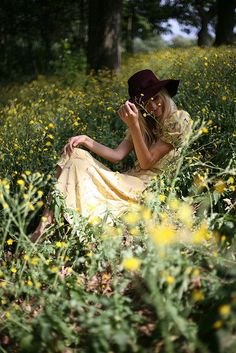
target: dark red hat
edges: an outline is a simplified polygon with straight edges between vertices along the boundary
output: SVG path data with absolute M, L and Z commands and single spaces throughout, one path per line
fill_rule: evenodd
M 136 103 L 143 104 L 149 99 L 157 94 L 162 88 L 166 89 L 171 97 L 172 97 L 177 93 L 178 87 L 180 81 L 172 79 L 163 80 L 159 80 L 151 70 L 147 69 L 137 72 L 128 79 L 128 91 L 130 96 L 129 101 Z

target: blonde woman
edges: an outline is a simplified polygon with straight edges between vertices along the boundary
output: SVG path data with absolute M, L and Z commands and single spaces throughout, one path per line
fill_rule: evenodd
M 172 98 L 177 93 L 179 81 L 171 79 L 159 80 L 151 70 L 146 69 L 137 72 L 128 79 L 128 87 L 130 98 L 118 109 L 118 115 L 127 126 L 126 135 L 119 145 L 114 149 L 105 146 L 85 135 L 71 137 L 64 148 L 64 153 L 58 162 L 57 179 L 56 189 L 63 195 L 66 209 L 65 217 L 69 223 L 73 223 L 73 212 L 79 213 L 90 221 L 95 217 L 103 218 L 108 212 L 115 216 L 121 216 L 131 205 L 139 203 L 140 197 L 152 178 L 164 172 L 171 172 L 175 168 L 181 148 L 187 140 L 191 132 L 192 121 L 188 113 L 183 110 L 178 110 Z M 98 161 L 86 150 L 78 147 L 82 146 L 108 161 L 114 163 L 121 162 L 133 149 L 136 155 L 137 160 L 133 168 L 124 173 L 114 172 Z M 32 236 L 32 241 L 36 241 L 44 232 L 46 227 L 53 222 L 53 210 L 45 209 L 43 216 L 44 221 L 41 221 Z

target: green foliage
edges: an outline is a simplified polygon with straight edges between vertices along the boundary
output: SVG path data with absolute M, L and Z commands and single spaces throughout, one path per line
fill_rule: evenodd
M 235 262 L 236 233 L 235 202 L 235 80 L 234 65 L 235 49 L 226 48 L 205 50 L 194 47 L 187 49 L 169 49 L 127 58 L 119 75 L 112 76 L 103 70 L 96 77 L 74 72 L 74 79 L 65 75 L 50 77 L 41 76 L 30 83 L 2 89 L 1 111 L 0 150 L 0 255 L 1 259 L 0 280 L 0 352 L 72 353 L 139 352 L 179 352 L 234 353 L 236 321 Z M 76 134 L 86 134 L 113 148 L 121 141 L 125 128 L 115 112 L 127 95 L 127 78 L 136 71 L 147 67 L 151 68 L 162 79 L 172 77 L 181 79 L 180 91 L 176 98 L 178 107 L 189 112 L 194 122 L 194 132 L 188 145 L 184 148 L 175 174 L 171 177 L 167 174 L 154 178 L 143 197 L 141 206 L 131 210 L 112 226 L 101 220 L 88 221 L 77 213 L 77 223 L 72 228 L 60 215 L 64 204 L 62 196 L 52 191 L 56 221 L 47 231 L 44 240 L 34 244 L 29 239 L 29 234 L 39 219 L 49 190 L 53 190 L 54 181 L 52 170 L 68 138 Z M 122 164 L 109 167 L 123 169 L 131 166 L 135 156 L 131 156 Z

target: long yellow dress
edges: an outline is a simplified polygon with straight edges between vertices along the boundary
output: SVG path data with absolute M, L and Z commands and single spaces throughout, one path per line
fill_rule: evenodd
M 139 203 L 140 197 L 153 177 L 167 171 L 169 172 L 175 168 L 182 147 L 188 139 L 191 133 L 192 121 L 188 113 L 183 110 L 178 110 L 167 119 L 159 129 L 158 136 L 161 140 L 172 144 L 175 147 L 149 170 L 142 170 L 137 160 L 133 168 L 124 173 L 114 172 L 98 161 L 87 151 L 80 148 L 75 148 L 71 156 L 63 155 L 56 164 L 63 169 L 56 185 L 56 189 L 63 193 L 66 209 L 75 211 L 84 217 L 88 217 L 88 222 L 98 217 L 102 219 L 106 215 L 107 219 L 111 219 L 109 214 L 119 218 L 131 205 Z M 132 141 L 132 137 L 127 129 L 125 138 Z M 73 223 L 73 217 L 67 216 L 68 223 Z

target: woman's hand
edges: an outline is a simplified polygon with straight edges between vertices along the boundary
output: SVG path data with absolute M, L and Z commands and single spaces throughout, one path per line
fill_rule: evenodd
M 68 141 L 68 142 L 64 147 L 63 154 L 67 154 L 70 155 L 73 151 L 73 149 L 79 145 L 83 145 L 85 143 L 87 136 L 85 135 L 78 135 L 80 136 L 75 136 L 70 138 Z
M 124 123 L 129 126 L 133 125 L 138 124 L 139 111 L 138 110 L 134 104 L 128 101 L 127 101 L 119 108 L 118 113 L 118 114 Z

